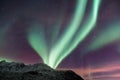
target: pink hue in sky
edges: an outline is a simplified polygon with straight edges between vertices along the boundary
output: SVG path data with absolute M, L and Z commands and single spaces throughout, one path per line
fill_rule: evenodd
M 102 67 L 98 67 L 96 68 L 88 66 L 87 68 L 72 68 L 71 70 L 75 71 L 78 75 L 82 76 L 85 80 L 120 80 L 120 71 L 119 73 L 120 69 L 120 63 L 118 63 L 114 62 L 114 63 L 109 64 L 101 66 Z

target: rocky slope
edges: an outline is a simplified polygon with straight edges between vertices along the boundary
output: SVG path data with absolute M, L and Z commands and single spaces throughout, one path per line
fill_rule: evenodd
M 1 61 L 0 64 L 0 80 L 83 80 L 83 79 L 72 71 L 70 70 L 63 71 L 59 70 L 55 70 L 46 65 L 42 63 L 35 64 L 31 65 L 26 65 L 22 63 L 9 62 Z

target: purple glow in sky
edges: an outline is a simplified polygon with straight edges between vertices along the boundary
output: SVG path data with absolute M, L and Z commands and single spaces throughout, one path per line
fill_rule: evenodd
M 75 5 L 76 0 L 19 0 L 21 1 L 15 0 L 0 0 L 0 58 L 10 59 L 14 61 L 23 62 L 27 64 L 31 64 L 35 63 L 42 62 L 42 60 L 36 52 L 30 46 L 26 37 L 27 33 L 27 30 L 32 23 L 36 21 L 37 22 L 42 24 L 47 29 L 48 33 L 52 26 L 56 25 L 58 21 L 62 20 L 60 35 L 64 31 L 65 27 L 70 20 L 71 17 L 74 11 Z M 63 60 L 61 64 L 60 63 L 59 68 L 67 68 L 74 69 L 77 73 L 82 75 L 86 80 L 120 80 L 120 36 L 120 9 L 119 11 L 120 5 L 120 0 L 102 0 L 98 16 L 97 23 L 95 27 L 85 39 L 82 43 L 77 46 L 75 50 L 73 50 L 71 54 Z M 88 1 L 87 11 L 89 11 L 89 7 L 91 3 L 92 0 Z M 85 13 L 85 18 L 89 14 Z M 47 39 L 49 39 L 49 35 L 47 35 Z

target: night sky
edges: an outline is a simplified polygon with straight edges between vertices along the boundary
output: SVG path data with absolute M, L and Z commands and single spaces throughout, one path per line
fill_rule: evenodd
M 44 27 L 47 41 L 49 43 L 48 46 L 50 45 L 51 37 L 51 32 L 55 30 L 56 30 L 54 26 L 55 26 L 61 22 L 60 31 L 58 38 L 65 31 L 67 23 L 68 24 L 69 23 L 72 16 L 73 15 L 76 3 L 76 0 L 0 0 L 0 59 L 13 60 L 11 61 L 23 62 L 27 64 L 31 64 L 41 62 L 43 62 L 42 59 L 37 53 L 30 45 L 27 38 L 28 31 L 31 25 L 35 22 L 35 23 L 39 23 Z M 119 7 L 120 9 L 120 0 L 100 0 L 103 2 L 101 2 L 97 20 L 95 27 L 92 30 L 82 42 L 72 51 L 70 55 L 65 58 L 59 66 L 59 68 L 68 69 L 74 69 L 77 73 L 82 75 L 85 79 L 92 80 L 120 80 L 120 23 L 120 12 Z M 85 15 L 83 21 L 85 20 L 89 13 L 91 4 L 94 0 L 89 0 L 88 3 Z

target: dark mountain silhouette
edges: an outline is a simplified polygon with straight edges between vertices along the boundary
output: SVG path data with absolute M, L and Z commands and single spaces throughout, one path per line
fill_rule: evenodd
M 70 70 L 65 70 L 67 71 L 61 70 L 55 70 L 51 68 L 45 64 L 41 63 L 30 65 L 26 65 L 22 63 L 18 63 L 12 62 L 1 61 L 0 64 L 0 80 L 83 80 L 83 79 L 72 71 Z

